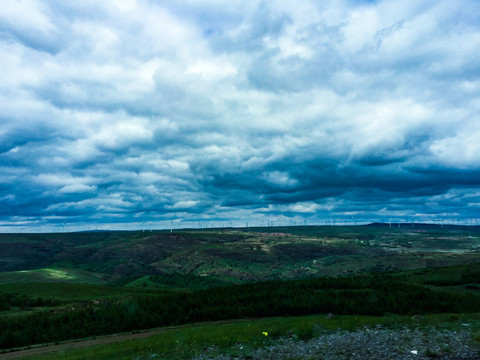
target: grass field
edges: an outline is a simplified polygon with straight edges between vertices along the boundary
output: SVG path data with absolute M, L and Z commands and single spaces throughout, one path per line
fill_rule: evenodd
M 175 273 L 190 276 L 193 284 L 198 283 L 194 277 L 204 277 L 218 283 L 238 283 L 278 278 L 296 278 L 314 275 L 322 276 L 350 274 L 360 272 L 407 270 L 429 267 L 458 265 L 468 262 L 480 262 L 480 227 L 419 225 L 411 226 L 404 224 L 400 227 L 378 224 L 367 226 L 310 226 L 199 230 L 183 230 L 172 233 L 156 231 L 41 234 L 0 234 L 0 283 L 15 282 L 50 281 L 101 284 L 106 282 L 127 284 L 139 279 L 141 286 L 173 287 L 169 278 L 165 284 L 149 282 L 149 275 L 163 276 Z M 179 281 L 179 287 L 184 288 L 186 283 Z
M 0 272 L 0 284 L 5 283 L 23 283 L 42 282 L 65 283 L 90 284 L 102 284 L 107 283 L 97 274 L 78 269 L 62 268 L 41 268 L 43 269 L 25 270 L 6 272 Z
M 106 360 L 164 358 L 173 359 L 187 359 L 200 354 L 207 349 L 217 348 L 214 353 L 239 354 L 244 353 L 251 349 L 270 345 L 278 337 L 292 336 L 302 339 L 308 339 L 326 331 L 351 331 L 368 326 L 372 327 L 379 325 L 386 327 L 397 328 L 401 326 L 414 327 L 427 327 L 432 326 L 447 329 L 461 329 L 466 323 L 476 340 L 480 331 L 480 314 L 438 314 L 425 316 L 420 321 L 409 316 L 398 316 L 394 315 L 381 317 L 355 316 L 335 316 L 330 318 L 323 314 L 319 315 L 294 317 L 281 317 L 242 321 L 235 321 L 231 323 L 219 323 L 190 325 L 160 332 L 147 338 L 93 346 L 85 349 L 67 350 L 58 353 L 29 357 L 32 360 L 72 360 L 89 359 Z
M 40 312 L 68 312 L 72 305 L 78 303 L 85 307 L 98 306 L 128 302 L 136 296 L 148 297 L 165 294 L 186 293 L 221 286 L 270 280 L 293 279 L 328 276 L 343 277 L 358 274 L 386 272 L 411 284 L 456 295 L 480 296 L 480 227 L 418 225 L 404 224 L 399 227 L 380 224 L 367 226 L 311 226 L 235 229 L 181 230 L 173 233 L 156 231 L 43 234 L 0 234 L 0 293 L 24 295 L 34 298 L 59 300 L 60 304 L 48 306 L 39 305 L 31 306 L 12 305 L 1 312 L 0 317 L 14 318 Z M 333 319 L 325 319 L 324 315 L 294 318 L 273 318 L 227 324 L 192 326 L 169 331 L 149 338 L 115 345 L 106 345 L 64 354 L 67 359 L 87 358 L 114 359 L 137 354 L 139 360 L 153 352 L 174 358 L 184 358 L 200 352 L 206 347 L 217 344 L 219 349 L 226 349 L 239 341 L 251 347 L 260 346 L 271 338 L 285 335 L 290 331 L 311 335 L 314 323 L 317 329 L 352 329 L 367 323 L 410 324 L 412 318 L 394 315 L 383 317 L 337 316 Z M 478 314 L 468 315 L 428 315 L 423 322 L 450 326 L 462 321 L 478 320 Z M 264 330 L 270 334 L 269 338 L 259 336 Z
M 9 293 L 15 293 L 35 297 L 39 297 L 47 299 L 56 299 L 66 301 L 86 301 L 109 298 L 116 298 L 133 294 L 151 294 L 152 290 L 132 287 L 128 288 L 86 284 L 52 283 L 44 283 L 36 282 L 28 283 L 16 283 L 0 284 L 0 292 Z

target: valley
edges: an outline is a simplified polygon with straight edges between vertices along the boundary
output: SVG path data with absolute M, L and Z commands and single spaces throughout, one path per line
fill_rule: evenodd
M 331 313 L 348 317 L 360 316 L 389 317 L 393 324 L 410 315 L 446 314 L 480 313 L 480 227 L 445 226 L 418 224 L 372 224 L 363 226 L 310 226 L 221 229 L 186 229 L 173 232 L 168 231 L 100 232 L 42 234 L 0 234 L 0 324 L 4 330 L 0 335 L 0 352 L 9 353 L 15 348 L 127 332 L 202 322 L 287 316 L 292 317 Z

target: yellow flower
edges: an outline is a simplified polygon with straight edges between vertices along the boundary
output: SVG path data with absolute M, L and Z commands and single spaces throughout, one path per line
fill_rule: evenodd
M 268 336 L 268 332 L 265 332 L 264 330 L 263 335 Z

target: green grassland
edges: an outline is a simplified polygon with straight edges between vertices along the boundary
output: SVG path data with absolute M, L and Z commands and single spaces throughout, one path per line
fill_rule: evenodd
M 474 227 L 404 224 L 400 226 L 384 224 L 374 224 L 367 226 L 308 226 L 199 230 L 169 231 L 98 232 L 43 234 L 0 234 L 0 291 L 20 291 L 24 293 L 26 288 L 34 289 L 39 295 L 54 294 L 58 296 L 68 288 L 63 287 L 57 292 L 44 283 L 62 284 L 112 285 L 116 290 L 108 290 L 115 294 L 123 293 L 126 288 L 139 287 L 153 291 L 164 289 L 198 289 L 224 285 L 279 279 L 294 279 L 315 276 L 341 276 L 375 272 L 404 271 L 428 268 L 456 266 L 480 262 L 480 227 Z M 79 289 L 77 299 L 82 297 L 84 292 Z
M 149 275 L 141 277 L 124 285 L 127 287 L 145 288 L 164 289 L 172 289 L 193 290 L 206 289 L 211 287 L 224 286 L 229 284 L 229 283 L 207 277 L 208 276 L 197 276 L 189 274 L 171 273 L 172 274 Z
M 292 317 L 277 317 L 227 323 L 196 324 L 172 329 L 167 329 L 157 334 L 143 339 L 129 340 L 119 343 L 98 345 L 87 348 L 31 357 L 30 360 L 69 360 L 92 359 L 104 360 L 137 359 L 147 359 L 152 357 L 174 359 L 187 359 L 203 353 L 207 349 L 216 348 L 215 354 L 242 355 L 253 349 L 270 345 L 278 337 L 294 337 L 300 339 L 307 340 L 320 332 L 337 331 L 352 331 L 366 326 L 373 327 L 380 325 L 384 327 L 396 328 L 401 326 L 414 327 L 425 327 L 434 326 L 446 329 L 457 329 L 468 324 L 473 334 L 478 334 L 480 330 L 480 314 L 444 314 L 426 315 L 420 321 L 408 316 L 402 316 L 390 315 L 382 317 L 360 316 L 340 316 L 328 317 L 324 315 L 315 315 Z
M 2 338 L 4 348 L 11 344 L 27 344 L 141 329 L 200 321 L 284 315 L 305 315 L 331 311 L 345 316 L 343 321 L 362 324 L 360 315 L 397 313 L 384 318 L 393 323 L 403 321 L 402 314 L 452 312 L 480 312 L 480 228 L 455 226 L 373 224 L 368 226 L 309 226 L 203 230 L 114 232 L 43 234 L 0 234 L 0 296 L 10 301 L 0 306 L 0 321 L 12 334 Z M 21 331 L 38 332 L 45 325 L 44 336 L 32 336 L 22 340 Z M 292 318 L 279 318 L 285 328 L 295 328 Z M 409 301 L 401 291 L 416 294 L 419 304 Z M 182 340 L 179 349 L 190 341 L 204 342 L 176 334 Z M 181 305 L 181 309 L 168 306 L 169 301 Z M 61 326 L 65 327 L 60 337 L 54 333 Z M 268 297 L 279 300 L 275 304 L 264 300 Z M 125 319 L 115 327 L 116 317 Z M 309 279 L 328 279 L 315 283 Z M 133 348 L 142 349 L 141 341 Z M 145 349 L 152 345 L 145 339 Z M 112 345 L 105 345 L 106 355 Z M 360 288 L 353 286 L 356 282 L 363 284 Z M 430 299 L 431 303 L 423 303 L 421 299 Z
M 0 284 L 5 283 L 45 282 L 60 283 L 97 284 L 102 284 L 106 282 L 98 275 L 94 273 L 78 269 L 64 268 L 59 267 L 57 268 L 47 268 L 28 270 L 13 271 L 0 273 Z
M 55 299 L 65 301 L 88 301 L 107 298 L 114 298 L 136 294 L 150 294 L 153 292 L 147 289 L 131 287 L 127 288 L 120 287 L 89 284 L 50 283 L 38 282 L 26 283 L 17 283 L 0 284 L 0 292 L 7 293 L 14 293 L 34 297 L 39 297 L 47 299 Z
M 232 284 L 271 279 L 291 279 L 309 276 L 331 276 L 351 274 L 362 272 L 410 270 L 427 267 L 450 266 L 480 261 L 480 229 L 476 227 L 418 225 L 412 226 L 404 224 L 400 227 L 377 224 L 368 226 L 316 226 L 178 231 L 173 233 L 158 231 L 40 234 L 0 234 L 0 283 L 42 281 L 104 284 L 109 283 L 126 284 L 142 278 L 139 283 L 154 287 L 163 285 L 158 282 L 150 282 L 148 276 L 157 276 L 157 280 L 165 275 L 180 274 L 191 277 L 193 285 L 200 278 L 207 278 L 215 284 L 224 283 Z M 172 288 L 172 280 L 166 278 L 165 286 Z M 185 282 L 181 280 L 178 287 L 185 288 Z

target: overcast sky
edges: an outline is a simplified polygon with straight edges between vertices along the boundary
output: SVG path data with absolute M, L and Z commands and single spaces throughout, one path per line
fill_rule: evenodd
M 476 0 L 337 1 L 297 0 L 293 1 L 101 0 L 63 1 L 3 0 L 0 15 L 0 230 L 5 231 L 67 229 L 160 227 L 185 226 L 238 224 L 311 224 L 331 219 L 418 220 L 480 218 L 480 2 Z

